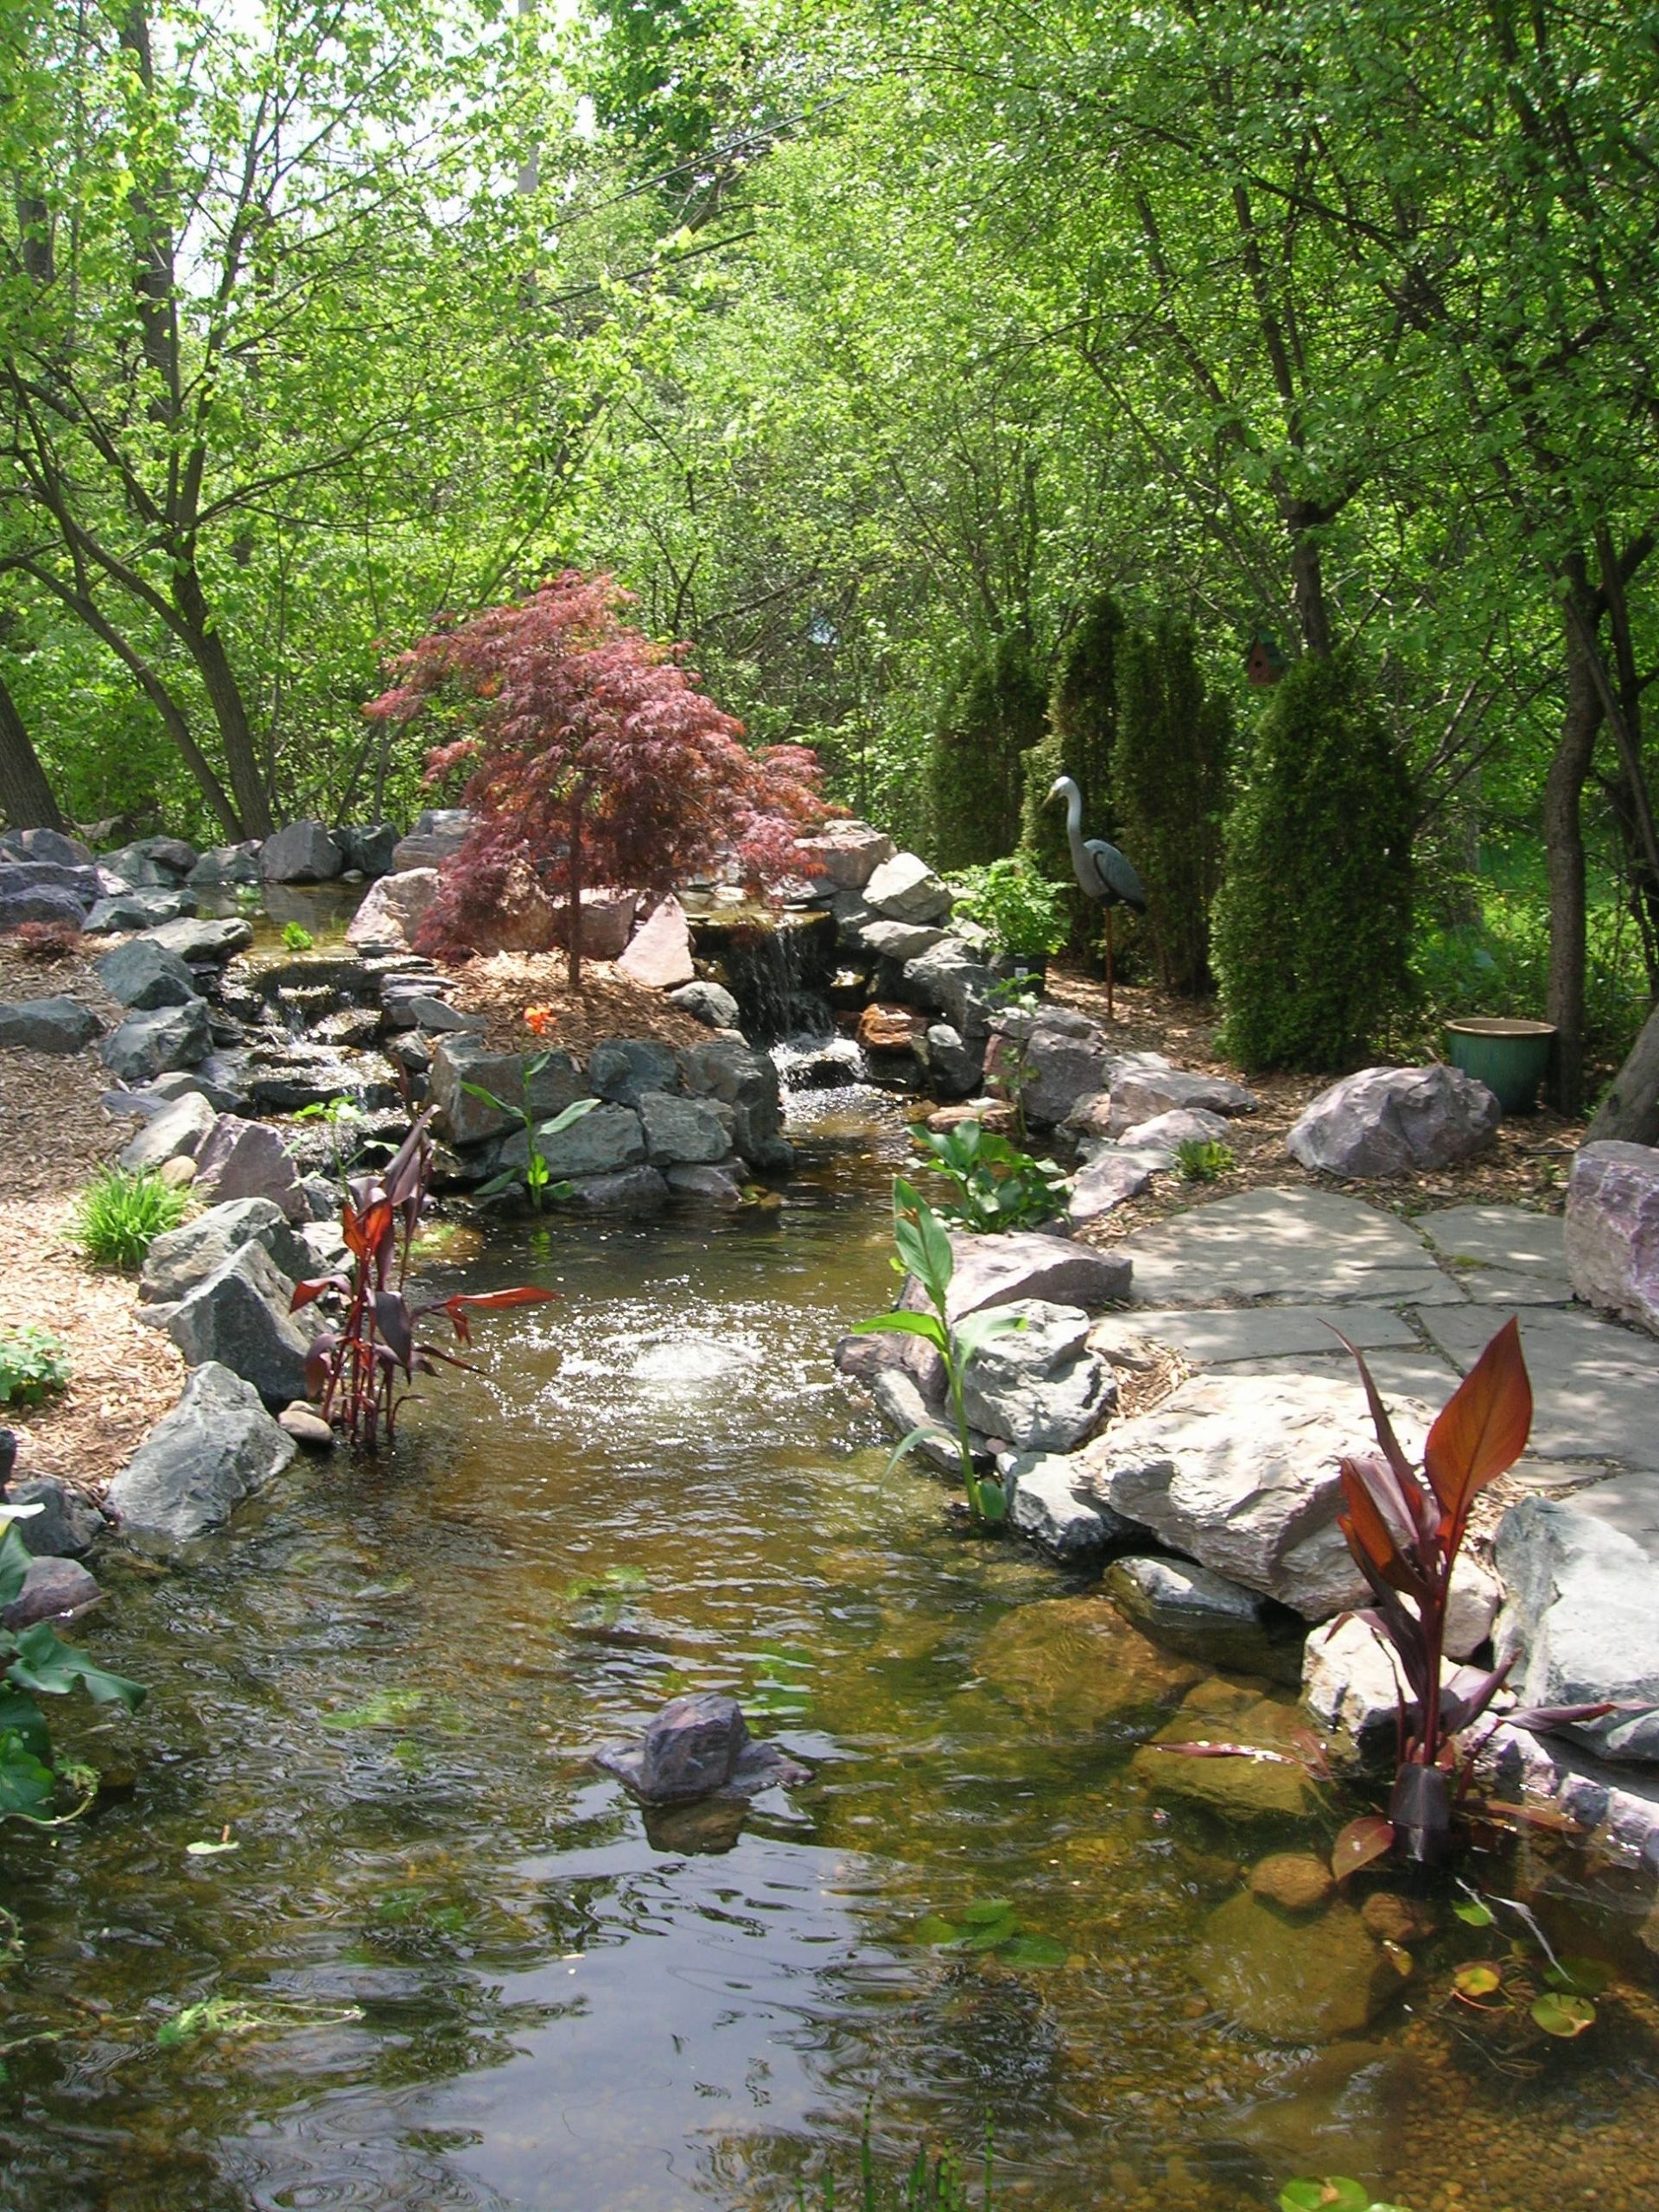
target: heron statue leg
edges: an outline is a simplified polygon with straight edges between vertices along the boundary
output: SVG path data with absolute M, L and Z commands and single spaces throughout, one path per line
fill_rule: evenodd
M 1109 1020 L 1115 1018 L 1114 989 L 1114 918 L 1112 904 L 1107 904 L 1104 908 L 1104 937 L 1106 1001 L 1106 1011 Z

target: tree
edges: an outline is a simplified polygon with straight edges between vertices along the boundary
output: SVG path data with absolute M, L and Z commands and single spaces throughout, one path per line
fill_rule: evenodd
M 1225 878 L 1214 911 L 1213 957 L 1225 1005 L 1224 1046 L 1249 1068 L 1344 1069 L 1357 1064 L 1411 996 L 1408 962 L 1411 928 L 1413 792 L 1403 759 L 1389 734 L 1361 663 L 1347 652 L 1325 660 L 1306 656 L 1281 681 L 1266 708 L 1245 786 L 1227 825 Z
M 1233 734 L 1228 702 L 1204 683 L 1191 624 L 1163 613 L 1148 628 L 1131 628 L 1117 645 L 1117 716 L 1111 755 L 1111 785 L 1118 830 L 1148 893 L 1147 925 L 1164 986 L 1178 993 L 1192 995 L 1209 988 L 1211 909 L 1220 880 L 1226 777 Z
M 425 709 L 449 709 L 464 729 L 429 753 L 428 781 L 445 779 L 460 763 L 472 764 L 463 798 L 476 818 L 421 928 L 423 949 L 461 957 L 525 879 L 556 900 L 572 990 L 581 988 L 580 902 L 584 885 L 622 885 L 659 897 L 699 870 L 730 858 L 753 885 L 804 872 L 795 839 L 826 817 L 815 758 L 803 747 L 744 748 L 741 725 L 714 705 L 673 653 L 620 619 L 627 598 L 609 578 L 568 571 L 528 596 L 435 630 L 389 664 L 394 683 L 365 711 L 372 718 L 404 727 Z
M 987 651 L 970 655 L 946 701 L 934 738 L 929 761 L 929 807 L 935 864 L 947 870 L 985 864 L 1010 852 L 1019 839 L 1022 761 L 1043 733 L 1044 695 L 1032 669 L 1028 641 L 1017 632 L 1005 634 Z
M 67 826 L 16 703 L 3 678 L 0 677 L 0 813 L 10 828 L 44 827 L 63 831 Z

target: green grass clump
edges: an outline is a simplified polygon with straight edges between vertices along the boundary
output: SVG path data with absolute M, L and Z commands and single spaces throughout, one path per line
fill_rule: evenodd
M 0 1405 L 40 1403 L 48 1391 L 63 1389 L 69 1378 L 70 1365 L 67 1351 L 59 1339 L 36 1324 L 24 1324 L 14 1331 L 0 1332 Z
M 189 1206 L 187 1193 L 167 1184 L 153 1171 L 130 1172 L 112 1166 L 103 1170 L 80 1195 L 72 1223 L 72 1234 L 86 1255 L 97 1264 L 127 1271 L 141 1266 L 155 1238 L 181 1224 Z
M 1176 1147 L 1175 1172 L 1183 1181 L 1210 1184 L 1232 1170 L 1236 1164 L 1235 1153 L 1225 1142 L 1187 1138 Z

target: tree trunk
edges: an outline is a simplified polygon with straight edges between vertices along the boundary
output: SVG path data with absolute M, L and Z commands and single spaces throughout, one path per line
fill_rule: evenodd
M 1305 649 L 1311 657 L 1329 658 L 1332 651 L 1332 639 L 1324 589 L 1321 554 L 1309 531 L 1314 517 L 1298 504 L 1287 505 L 1285 519 L 1290 537 L 1293 595 Z
M 569 988 L 573 995 L 580 993 L 582 982 L 582 825 L 586 791 L 584 780 L 579 779 L 571 806 L 569 853 L 566 870 L 568 890 L 568 975 Z
M 12 829 L 46 828 L 63 832 L 67 826 L 12 696 L 0 677 L 0 813 Z
M 1589 1126 L 1586 1141 L 1620 1141 L 1650 1147 L 1659 1146 L 1659 1007 L 1655 1007 Z
M 184 567 L 174 578 L 173 598 L 185 625 L 185 641 L 203 682 L 220 734 L 231 790 L 247 837 L 269 837 L 274 827 L 268 791 L 260 769 L 253 734 L 242 694 L 194 567 Z
M 1586 873 L 1581 816 L 1581 793 L 1590 772 L 1603 710 L 1578 623 L 1569 612 L 1566 623 L 1567 697 L 1560 737 L 1547 776 L 1542 807 L 1548 893 L 1549 951 L 1545 1016 L 1558 1030 L 1551 1101 L 1562 1114 L 1577 1115 L 1583 1104 L 1586 939 Z M 1580 558 L 1571 582 L 1586 623 L 1593 624 L 1597 616 Z

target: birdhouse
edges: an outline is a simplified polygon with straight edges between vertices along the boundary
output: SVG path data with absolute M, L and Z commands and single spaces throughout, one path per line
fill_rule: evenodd
M 1275 639 L 1266 632 L 1257 631 L 1253 636 L 1246 655 L 1245 666 L 1248 681 L 1255 687 L 1269 687 L 1280 681 L 1288 665 L 1287 658 Z

